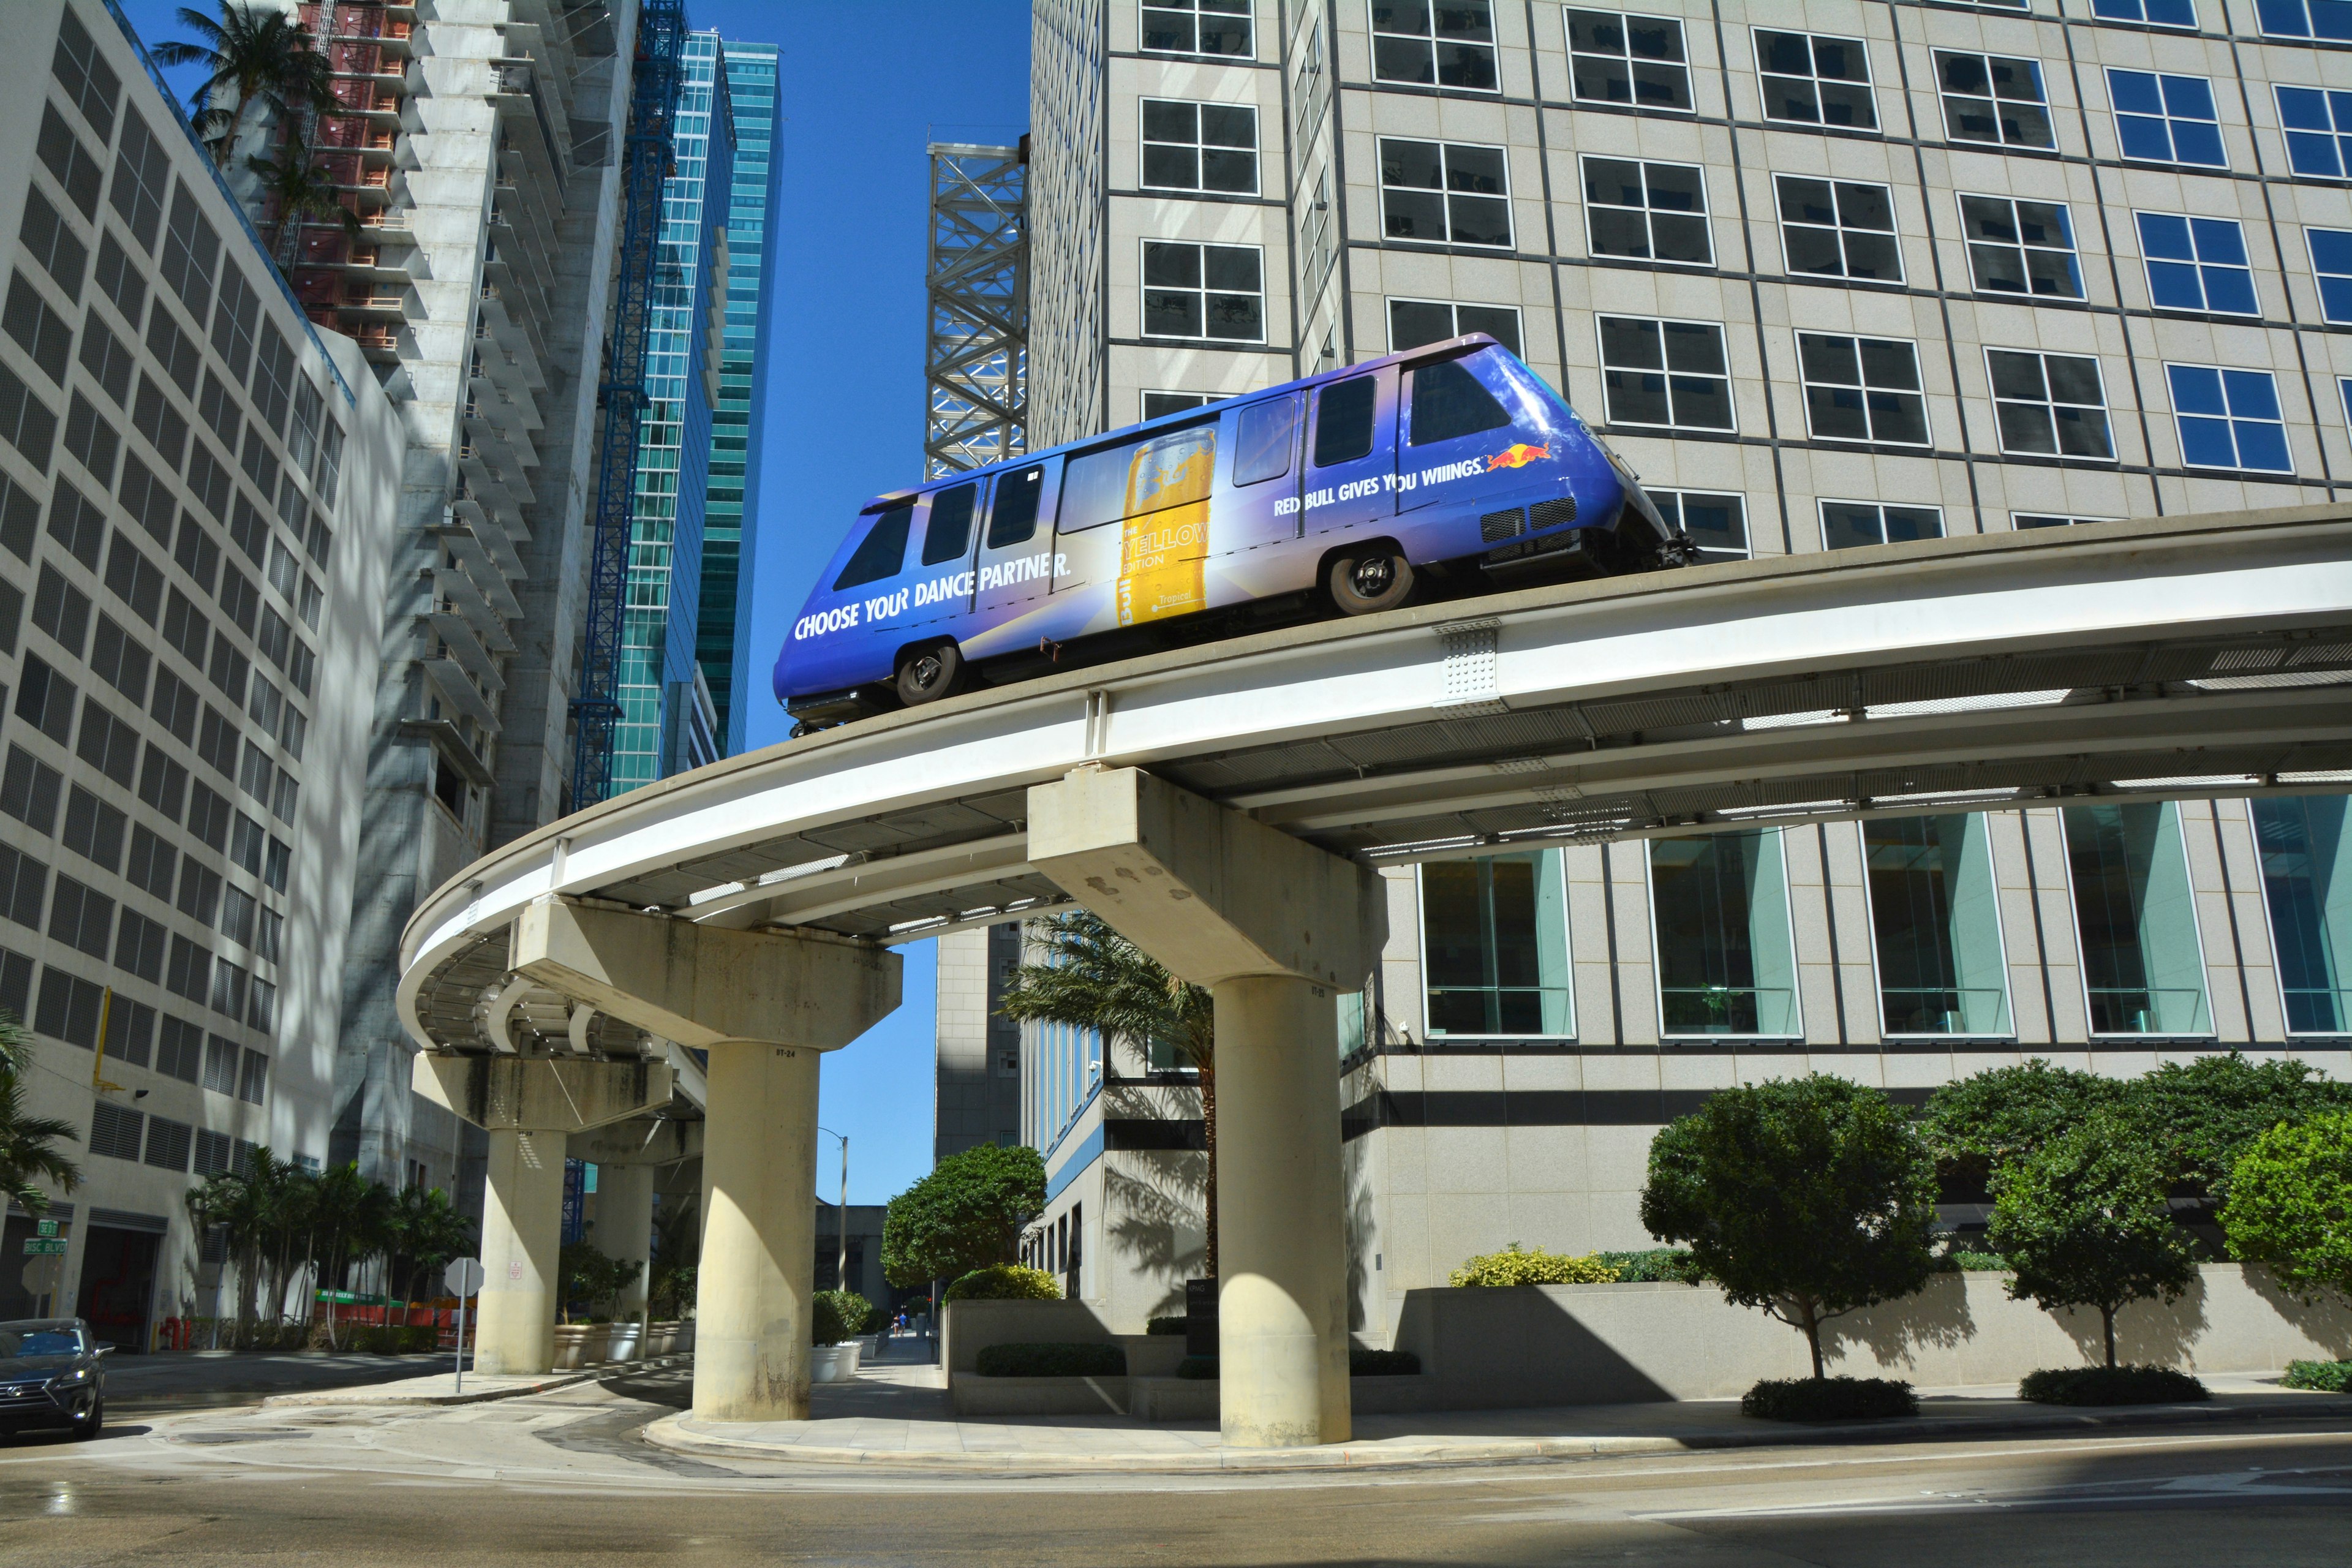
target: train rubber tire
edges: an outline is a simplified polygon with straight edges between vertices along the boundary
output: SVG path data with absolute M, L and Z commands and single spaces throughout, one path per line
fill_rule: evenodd
M 1368 615 L 1394 608 L 1403 604 L 1414 589 L 1415 578 L 1410 563 L 1402 555 L 1383 550 L 1376 553 L 1343 556 L 1333 561 L 1326 575 L 1326 589 L 1342 613 L 1350 616 Z
M 900 701 L 908 708 L 919 706 L 950 696 L 963 685 L 965 664 L 959 647 L 951 641 L 913 651 L 901 658 L 893 683 Z

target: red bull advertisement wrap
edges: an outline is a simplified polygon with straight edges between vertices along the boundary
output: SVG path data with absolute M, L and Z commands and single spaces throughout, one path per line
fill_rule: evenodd
M 878 498 L 861 511 L 788 634 L 772 678 L 778 699 L 800 720 L 822 723 L 946 695 L 971 680 L 1003 681 L 1156 646 L 1301 615 L 1384 610 L 1420 592 L 1460 596 L 1553 576 L 1625 569 L 1656 559 L 1667 534 L 1633 475 L 1547 384 L 1490 338 L 1475 334 L 1258 392 Z

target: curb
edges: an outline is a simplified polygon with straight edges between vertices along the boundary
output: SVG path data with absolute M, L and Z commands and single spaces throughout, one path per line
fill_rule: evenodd
M 268 1396 L 260 1402 L 261 1409 L 315 1405 L 458 1406 L 540 1394 L 632 1372 L 666 1370 L 691 1360 L 691 1352 L 649 1360 L 613 1363 L 544 1377 L 530 1383 L 460 1394 L 394 1393 L 376 1392 L 365 1386 Z
M 1883 1422 L 1765 1427 L 1755 1431 L 1695 1432 L 1681 1436 L 1569 1436 L 1402 1445 L 1348 1445 L 1283 1451 L 1211 1449 L 1151 1457 L 1129 1454 L 916 1452 L 770 1443 L 688 1429 L 686 1414 L 665 1416 L 642 1429 L 645 1441 L 670 1451 L 701 1457 L 912 1471 L 944 1469 L 1026 1473 L 1204 1473 L 1433 1468 L 1518 1460 L 1607 1458 L 1715 1450 L 2068 1434 L 2118 1429 L 2192 1426 L 2218 1423 L 2352 1415 L 2352 1397 L 2313 1395 L 2310 1402 L 2237 1409 L 2203 1405 L 2130 1407 L 1983 1420 L 1918 1417 Z

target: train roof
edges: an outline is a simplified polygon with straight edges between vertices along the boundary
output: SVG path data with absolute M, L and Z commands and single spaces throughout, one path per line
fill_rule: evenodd
M 1199 421 L 1202 412 L 1223 402 L 1264 396 L 1343 379 L 1379 368 L 1442 358 L 1484 347 L 1503 347 L 1496 339 L 1484 332 L 1472 332 L 1352 363 L 1252 392 L 1218 398 L 1202 406 L 1180 411 L 1043 449 L 1026 452 L 983 466 L 879 494 L 859 510 L 861 516 L 907 501 L 934 489 L 1024 468 L 1046 458 L 1084 450 L 1139 432 L 1178 427 Z

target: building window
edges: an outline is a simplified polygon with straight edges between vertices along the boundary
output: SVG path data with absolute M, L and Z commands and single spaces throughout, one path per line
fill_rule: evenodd
M 1663 1037 L 1799 1037 L 1802 1034 L 1780 833 L 1749 830 L 1650 841 L 1652 896 Z
M 1750 552 L 1742 496 L 1696 491 L 1650 490 L 1649 494 L 1670 531 L 1678 530 L 1688 534 L 1698 549 L 1702 561 L 1748 559 Z
M 1652 110 L 1690 111 L 1693 100 L 1682 23 L 1675 19 L 1571 7 L 1564 9 L 1570 44 L 1573 96 L 1577 100 L 1625 105 Z
M 1255 247 L 1150 240 L 1143 241 L 1143 335 L 1259 343 L 1265 340 L 1265 304 L 1261 251 Z
M 1497 89 L 1496 50 L 1489 0 L 1370 0 L 1374 77 L 1379 81 L 1492 91 Z
M 2272 472 L 2294 471 L 2274 380 L 2270 371 L 2166 364 L 2184 464 L 2189 467 Z
M 1141 395 L 1142 419 L 1146 422 L 1204 406 L 1213 400 L 1207 394 L 1146 390 Z
M 1978 291 L 2078 299 L 2084 294 L 2069 207 L 2064 204 L 1966 195 L 1959 197 L 1974 287 Z
M 1786 263 L 1790 272 L 1900 284 L 1904 276 L 1888 186 L 1807 177 L 1777 176 L 1776 186 Z
M 2281 122 L 2284 132 L 2292 167 L 2295 174 L 2324 178 L 2352 178 L 2352 91 L 2281 86 L 2275 88 Z
M 2260 311 L 2242 226 L 2236 220 L 2142 212 L 2135 215 L 2146 267 L 2151 302 L 2156 308 L 2202 312 L 2254 315 Z
M 2216 167 L 2228 166 L 2210 81 L 2198 77 L 2166 75 L 2109 68 L 2107 77 L 2123 157 L 2132 160 Z
M 2177 806 L 2162 803 L 2065 807 L 2063 821 L 2093 1035 L 2191 1036 L 2210 1034 L 2203 963 Z
M 1833 550 L 1944 537 L 1940 508 L 1823 500 L 1819 504 L 1824 549 Z
M 1971 814 L 1868 820 L 1861 825 L 1885 1033 L 1890 1036 L 2006 1036 L 2011 1032 L 2006 994 L 2005 965 L 1986 817 Z
M 2352 6 L 2340 0 L 2255 0 L 2261 30 L 2265 36 L 2352 42 Z
M 1466 246 L 1510 248 L 1513 236 L 1504 151 L 1495 147 L 1381 138 L 1380 143 L 1384 231 L 1388 238 Z
M 1560 851 L 1549 851 L 1426 864 L 1420 871 L 1428 1037 L 1493 1036 L 1572 1036 L 1574 1030 L 1564 870 Z
M 2116 521 L 2108 518 L 2042 513 L 2011 512 L 2011 517 L 2012 529 L 2020 531 L 2075 526 L 2084 523 Z
M 1141 48 L 1150 52 L 1245 58 L 1252 57 L 1252 0 L 1146 0 L 1141 8 Z
M 1861 39 L 1760 29 L 1753 30 L 1766 120 L 1861 130 L 1878 130 L 1866 44 Z
M 1723 329 L 1720 324 L 1603 315 L 1597 318 L 1607 420 L 1611 427 L 1641 426 L 1680 430 L 1731 430 L 1735 427 Z
M 2347 796 L 2256 798 L 2251 804 L 2289 1033 L 2352 1034 L 2352 835 L 2347 829 Z
M 1590 248 L 1591 255 L 1702 266 L 1714 265 L 1704 176 L 1698 166 L 1587 156 L 1581 159 Z
M 1797 334 L 1810 432 L 1815 438 L 1917 446 L 1928 445 L 1929 432 L 1915 345 L 1907 341 L 1807 333 Z
M 2194 0 L 2094 0 L 2093 14 L 2102 19 L 2163 26 L 2192 28 L 2198 26 Z
M 2333 323 L 2352 323 L 2352 230 L 2339 230 L 2306 227 L 2306 238 L 2321 300 L 2323 319 Z
M 1952 141 L 2050 149 L 2054 143 L 2040 64 L 2031 59 L 1937 49 L 1934 56 L 1948 137 Z
M 2099 365 L 2096 358 L 1988 348 L 1987 360 L 2001 448 L 2005 454 L 2054 456 L 2111 460 L 2115 456 Z
M 1519 311 L 1514 307 L 1392 299 L 1388 301 L 1391 352 L 1400 352 L 1472 332 L 1483 332 L 1494 338 L 1515 355 L 1523 355 Z
M 1142 185 L 1150 189 L 1249 195 L 1258 194 L 1256 110 L 1247 105 L 1207 104 L 1145 99 L 1141 101 Z

